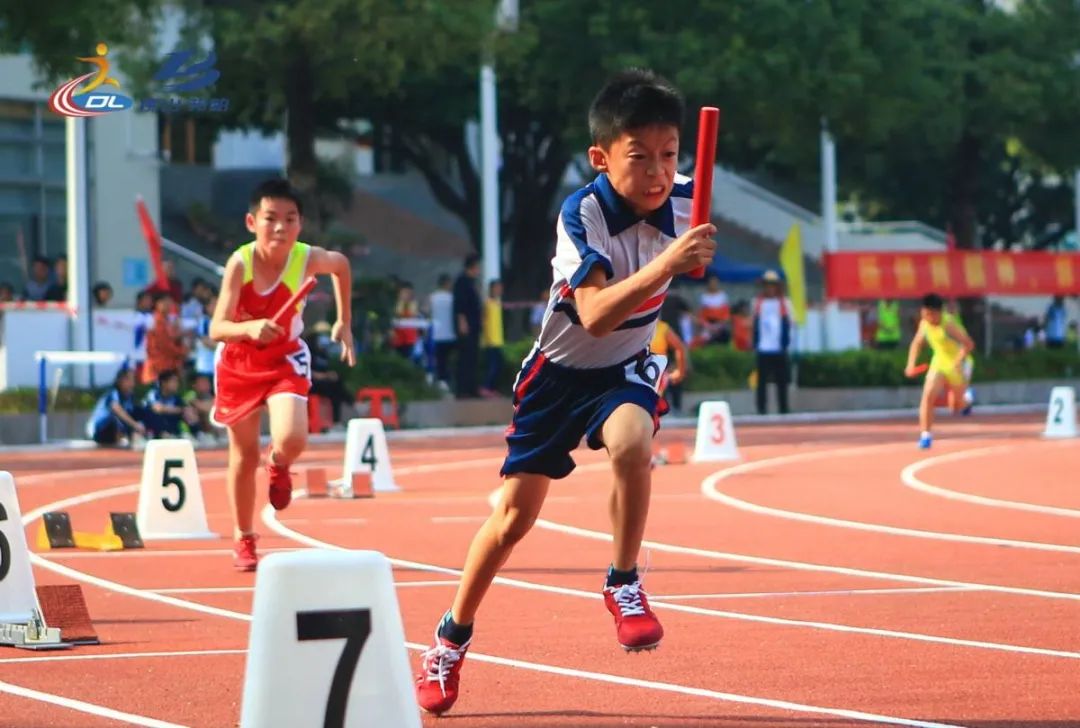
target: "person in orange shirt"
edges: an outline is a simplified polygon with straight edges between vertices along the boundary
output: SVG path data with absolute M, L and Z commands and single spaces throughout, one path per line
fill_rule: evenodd
M 174 302 L 169 293 L 158 292 L 154 299 L 152 324 L 146 335 L 146 359 L 141 375 L 141 384 L 154 384 L 162 371 L 182 371 L 188 350 L 183 342 L 181 333 L 172 313 Z
M 664 320 L 658 320 L 650 346 L 650 352 L 667 358 L 667 369 L 662 376 L 658 391 L 664 403 L 678 414 L 682 408 L 682 386 L 688 370 L 688 358 L 686 345 L 669 325 Z
M 752 320 L 749 314 L 749 305 L 744 301 L 739 301 L 734 308 L 732 314 L 732 344 L 735 349 L 739 351 L 750 351 L 752 348 Z

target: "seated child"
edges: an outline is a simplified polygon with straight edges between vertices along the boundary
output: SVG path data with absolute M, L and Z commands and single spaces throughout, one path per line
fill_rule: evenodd
M 136 406 L 134 397 L 135 379 L 133 370 L 124 368 L 116 374 L 112 388 L 98 400 L 87 424 L 87 436 L 100 445 L 113 445 L 121 447 L 129 447 L 133 433 L 146 435 L 146 428 L 142 421 L 143 415 L 142 409 Z

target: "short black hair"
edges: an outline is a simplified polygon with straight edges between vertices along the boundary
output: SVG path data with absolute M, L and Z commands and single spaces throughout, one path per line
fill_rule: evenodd
M 470 253 L 464 260 L 464 267 L 466 270 L 473 267 L 481 262 L 481 256 L 476 253 Z
M 164 385 L 165 383 L 174 379 L 179 380 L 179 372 L 174 369 L 167 369 L 159 372 L 157 379 L 157 383 L 159 387 Z
M 589 110 L 589 128 L 594 143 L 606 147 L 627 131 L 658 125 L 669 125 L 681 130 L 684 113 L 684 102 L 681 95 L 673 85 L 661 76 L 648 69 L 631 68 L 614 74 L 594 98 Z
M 927 293 L 922 299 L 921 306 L 934 311 L 939 311 L 943 310 L 944 302 L 941 296 L 935 293 Z
M 303 216 L 303 204 L 300 193 L 285 179 L 277 178 L 273 178 L 262 181 L 253 191 L 249 201 L 249 210 L 253 215 L 260 207 L 261 201 L 265 198 L 291 200 L 295 204 L 300 215 Z

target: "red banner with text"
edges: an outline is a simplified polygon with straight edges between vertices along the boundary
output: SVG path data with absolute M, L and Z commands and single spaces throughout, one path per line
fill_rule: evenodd
M 848 252 L 825 254 L 826 297 L 832 300 L 885 298 L 918 298 L 932 291 L 946 297 L 997 295 L 1080 295 L 1080 255 L 1040 252 L 980 252 L 950 251 L 941 253 L 921 252 Z

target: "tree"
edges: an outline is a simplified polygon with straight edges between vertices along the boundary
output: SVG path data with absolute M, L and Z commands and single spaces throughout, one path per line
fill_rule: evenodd
M 0 53 L 30 52 L 45 83 L 56 82 L 86 68 L 76 57 L 90 55 L 99 42 L 119 46 L 140 41 L 141 27 L 134 20 L 151 16 L 156 11 L 159 0 L 97 0 L 92 3 L 66 3 L 61 13 L 55 6 L 46 3 L 20 2 L 0 3 Z
M 412 74 L 429 74 L 464 57 L 478 58 L 481 39 L 490 21 L 489 3 L 478 0 L 444 3 L 433 0 L 403 0 L 391 4 L 377 0 L 213 1 L 193 5 L 192 25 L 211 38 L 222 74 L 214 93 L 230 99 L 230 111 L 223 121 L 226 127 L 259 129 L 265 132 L 284 130 L 287 138 L 288 176 L 300 191 L 312 198 L 320 175 L 314 145 L 317 136 L 338 134 L 342 120 L 371 117 L 379 113 L 373 103 L 395 103 L 408 79 Z M 318 229 L 320 221 L 317 209 L 309 223 Z

